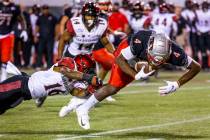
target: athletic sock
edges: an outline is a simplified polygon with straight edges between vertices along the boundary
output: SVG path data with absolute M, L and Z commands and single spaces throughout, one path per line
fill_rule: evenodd
M 94 94 L 90 97 L 89 98 L 85 103 L 81 105 L 82 108 L 89 111 L 92 107 L 96 105 L 99 101 L 95 98 Z
M 7 76 L 6 68 L 7 64 L 6 63 L 2 63 L 1 68 L 1 82 L 5 80 L 6 80 Z

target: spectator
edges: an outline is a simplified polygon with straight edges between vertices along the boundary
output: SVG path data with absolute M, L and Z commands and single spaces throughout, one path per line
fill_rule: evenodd
M 42 8 L 42 15 L 38 17 L 38 19 L 36 25 L 36 34 L 37 36 L 38 34 L 38 39 L 35 35 L 35 41 L 36 43 L 39 39 L 38 51 L 37 64 L 37 69 L 40 69 L 42 66 L 42 57 L 45 51 L 46 53 L 46 55 L 45 55 L 47 63 L 47 68 L 49 68 L 52 66 L 53 62 L 53 51 L 54 45 L 55 29 L 57 21 L 57 20 L 49 11 L 49 7 L 46 5 L 45 4 Z

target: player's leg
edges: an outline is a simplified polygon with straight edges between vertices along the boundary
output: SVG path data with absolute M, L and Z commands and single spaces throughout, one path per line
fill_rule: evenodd
M 20 104 L 23 100 L 27 99 L 27 100 L 31 99 L 31 96 L 27 87 L 27 83 L 26 85 L 28 79 L 24 76 L 23 76 L 17 75 L 19 76 L 14 76 L 9 78 L 1 83 L 0 84 L 0 114 L 5 112 L 7 110 L 11 108 L 13 108 Z
M 107 74 L 111 68 L 114 61 L 114 55 L 108 52 L 106 48 L 101 48 L 101 49 L 94 51 L 93 52 L 93 57 L 97 63 L 98 62 L 101 66 L 99 71 L 99 75 L 98 75 L 101 80 L 104 80 Z M 105 99 L 108 101 L 113 102 L 111 101 L 116 101 L 115 99 L 110 96 L 109 96 Z
M 12 41 L 10 36 L 6 37 L 2 39 L 1 40 L 1 45 L 0 43 L 1 47 L 1 64 L 2 62 L 1 67 L 1 81 L 5 80 L 7 78 L 7 74 L 6 69 L 7 63 L 10 59 L 11 57 L 12 47 L 12 43 L 11 43 Z
M 133 78 L 129 76 L 122 72 L 122 71 L 116 64 L 112 66 L 112 70 L 110 79 L 108 84 L 104 86 L 98 90 L 83 104 L 76 109 L 77 116 L 78 118 L 78 122 L 81 127 L 85 129 L 89 129 L 90 128 L 88 112 L 93 106 L 107 97 L 115 94 L 121 89 L 134 80 L 133 79 Z

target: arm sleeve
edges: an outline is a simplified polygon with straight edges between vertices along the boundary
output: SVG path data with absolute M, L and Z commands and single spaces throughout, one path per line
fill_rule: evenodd
M 189 64 L 190 63 L 187 55 L 184 51 L 180 46 L 173 42 L 172 45 L 172 52 L 170 58 L 169 63 L 176 66 L 182 66 L 187 67 Z
M 129 45 L 128 47 L 122 50 L 121 53 L 126 60 L 130 60 L 134 58 L 135 56 L 131 51 L 131 49 Z
M 74 32 L 73 26 L 71 20 L 68 20 L 66 26 L 67 31 L 72 35 L 75 35 L 75 30 Z

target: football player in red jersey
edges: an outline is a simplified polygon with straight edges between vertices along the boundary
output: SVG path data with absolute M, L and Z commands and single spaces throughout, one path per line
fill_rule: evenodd
M 17 74 L 7 79 L 0 84 L 0 114 L 2 114 L 9 109 L 17 106 L 24 100 L 36 99 L 49 96 L 54 95 L 61 93 L 65 95 L 70 93 L 75 96 L 81 96 L 82 93 L 84 97 L 89 95 L 89 90 L 85 92 L 89 85 L 93 86 L 98 87 L 102 85 L 102 81 L 90 72 L 94 67 L 94 62 L 87 57 L 82 55 L 78 55 L 80 60 L 81 57 L 82 61 L 72 59 L 68 57 L 64 57 L 48 70 L 44 71 L 40 71 L 36 72 L 30 76 L 24 73 L 22 73 L 13 65 L 9 62 L 8 65 L 7 70 L 13 71 L 13 74 Z M 81 85 L 84 85 L 81 92 Z M 86 62 L 85 65 L 83 65 L 83 62 Z
M 21 37 L 26 41 L 28 36 L 27 35 L 26 30 L 25 32 L 26 26 L 23 17 L 21 16 L 21 12 L 18 6 L 17 6 L 9 0 L 2 0 L 4 1 L 0 2 L 0 53 L 1 71 L 1 81 L 5 80 L 7 76 L 6 69 L 7 63 L 11 58 L 11 52 L 12 54 L 14 36 L 12 31 L 13 29 L 13 27 L 16 21 L 19 20 L 23 29 L 23 30 L 20 36 Z
M 148 30 L 142 30 L 128 37 L 128 38 L 121 42 L 114 54 L 116 58 L 115 62 L 112 66 L 112 70 L 110 79 L 107 85 L 105 85 L 94 93 L 87 101 L 76 109 L 78 120 L 80 126 L 85 129 L 90 128 L 88 112 L 94 105 L 101 101 L 108 96 L 116 94 L 120 90 L 130 83 L 134 80 L 138 80 L 147 78 L 156 70 L 160 68 L 167 63 L 177 66 L 182 66 L 186 68 L 186 73 L 181 76 L 177 81 L 166 81 L 166 86 L 160 87 L 158 91 L 161 96 L 167 95 L 174 92 L 179 88 L 190 80 L 196 75 L 198 74 L 201 69 L 200 65 L 194 60 L 185 53 L 183 49 L 181 49 L 179 45 L 169 39 L 169 37 L 164 34 L 156 34 L 155 32 Z M 139 72 L 135 71 L 133 67 L 127 62 L 134 59 L 138 59 L 142 61 L 147 61 L 153 70 L 148 73 L 144 73 L 144 68 L 143 66 Z

